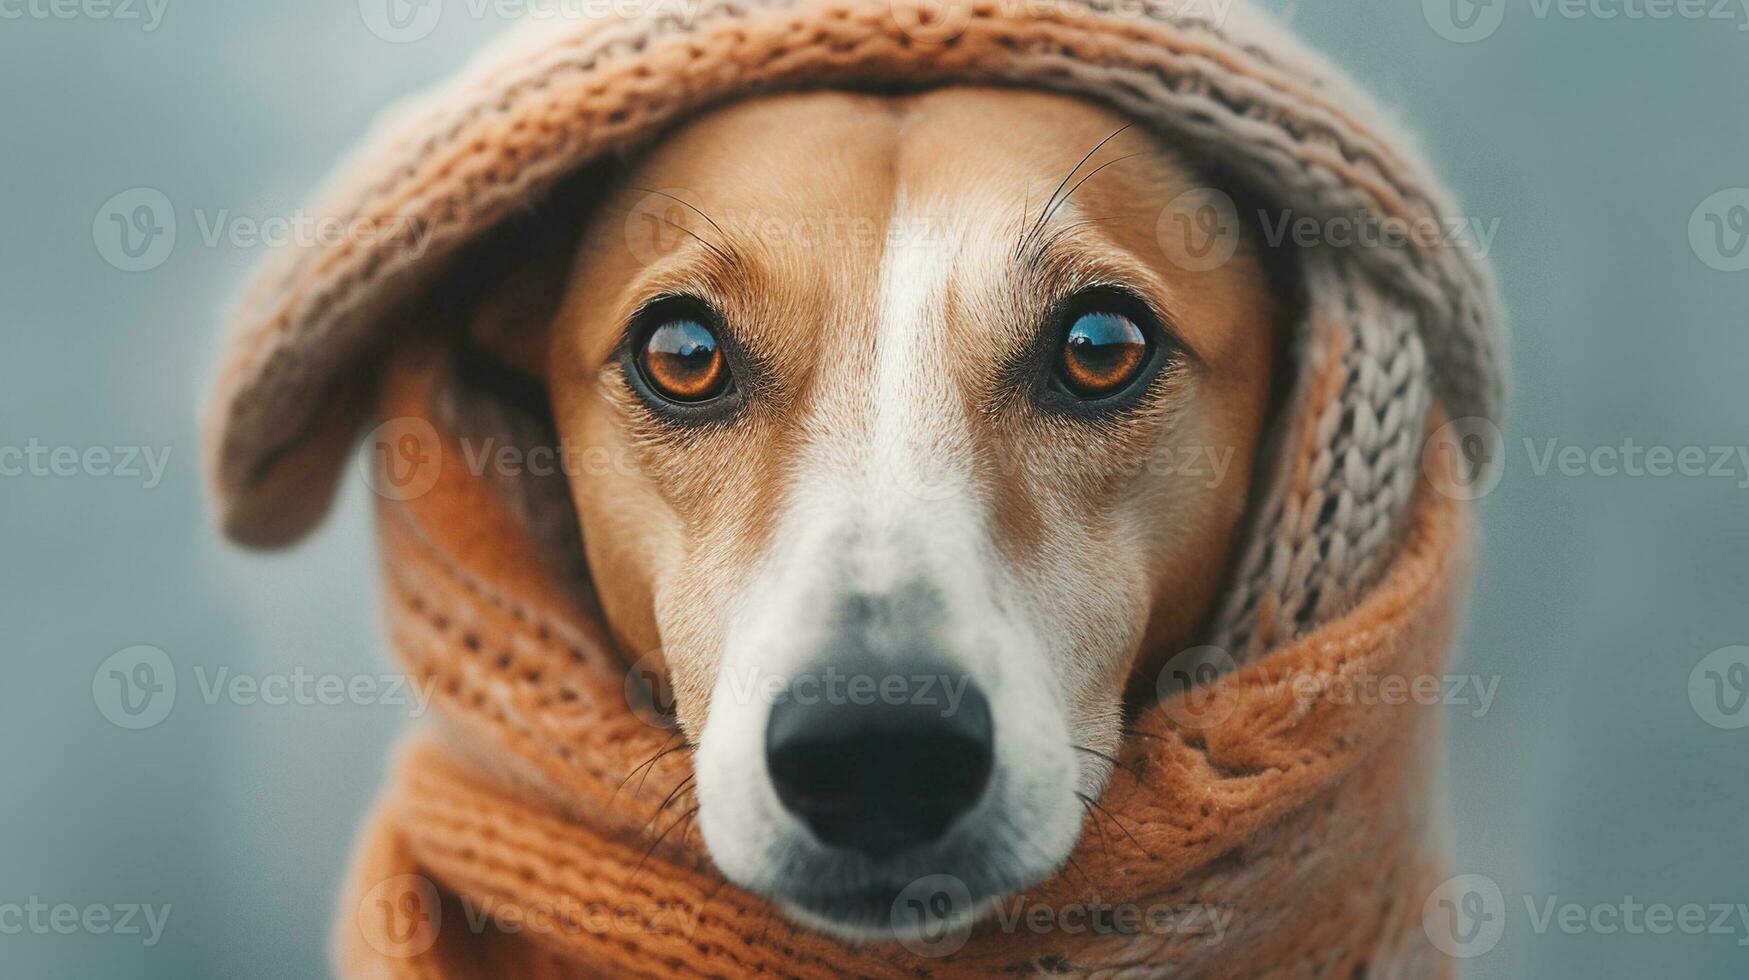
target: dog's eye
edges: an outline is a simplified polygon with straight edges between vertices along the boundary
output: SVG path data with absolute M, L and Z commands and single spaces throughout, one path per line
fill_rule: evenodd
M 1056 367 L 1057 379 L 1071 393 L 1083 399 L 1098 399 L 1116 394 L 1131 385 L 1142 372 L 1148 361 L 1149 341 L 1141 327 L 1131 317 L 1115 311 L 1089 310 L 1073 317 L 1064 336 Z
M 708 401 L 721 395 L 728 387 L 730 373 L 721 345 L 715 332 L 700 318 L 681 312 L 674 316 L 662 318 L 643 334 L 636 358 L 638 368 L 649 387 L 657 394 L 674 402 L 693 403 Z

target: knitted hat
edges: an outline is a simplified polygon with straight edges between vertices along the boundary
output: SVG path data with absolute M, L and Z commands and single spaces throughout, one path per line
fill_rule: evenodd
M 373 233 L 294 245 L 277 254 L 248 289 L 226 349 L 206 422 L 206 463 L 221 522 L 230 536 L 253 545 L 288 542 L 319 520 L 359 426 L 381 343 L 396 329 L 394 311 L 441 275 L 457 251 L 590 162 L 644 142 L 678 120 L 738 96 L 805 87 L 998 83 L 1053 90 L 1102 101 L 1220 166 L 1262 194 L 1274 213 L 1418 230 L 1446 228 L 1454 208 L 1411 145 L 1343 78 L 1260 13 L 1230 0 L 1140 0 L 1135 5 L 1079 0 L 707 0 L 677 11 L 659 1 L 641 15 L 574 22 L 538 21 L 519 28 L 455 81 L 396 114 L 336 176 L 316 214 Z M 1300 252 L 1306 319 L 1295 332 L 1297 381 L 1275 439 L 1278 450 L 1257 494 L 1251 533 L 1213 641 L 1237 654 L 1278 642 L 1349 606 L 1381 573 L 1401 535 L 1433 400 L 1454 419 L 1500 412 L 1499 316 L 1490 278 L 1475 253 L 1439 234 L 1410 233 L 1394 244 L 1339 248 L 1329 242 Z

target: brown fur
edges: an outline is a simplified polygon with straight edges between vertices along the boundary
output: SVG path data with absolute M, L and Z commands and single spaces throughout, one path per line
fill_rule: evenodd
M 788 483 L 811 461 L 864 431 L 872 407 L 882 261 L 896 207 L 921 220 L 895 234 L 962 234 L 931 358 L 951 381 L 1001 559 L 1048 588 L 1128 592 L 1127 623 L 1093 630 L 1067 701 L 1108 717 L 1140 651 L 1173 651 L 1195 642 L 1225 579 L 1268 415 L 1280 309 L 1260 260 L 1248 249 L 1213 272 L 1186 272 L 1165 259 L 1154 230 L 1163 207 L 1201 182 L 1170 148 L 1134 129 L 1119 134 L 1079 171 L 1071 202 L 1042 227 L 1049 248 L 1016 258 L 1016 244 L 1084 153 L 1125 126 L 1120 115 L 1068 97 L 1020 91 L 962 88 L 899 97 L 838 93 L 785 94 L 734 105 L 694 121 L 660 142 L 593 211 L 543 347 L 502 324 L 506 302 L 493 302 L 486 336 L 547 381 L 559 434 L 572 458 L 597 461 L 570 476 L 591 576 L 612 632 L 633 657 L 660 649 L 672 670 L 683 725 L 696 738 L 707 707 L 725 614 L 769 546 Z M 1164 310 L 1191 355 L 1131 416 L 1108 426 L 1051 418 L 1032 409 L 994 369 L 1034 339 L 1048 304 L 1088 281 L 1124 283 Z M 759 387 L 732 426 L 680 431 L 651 418 L 627 388 L 615 358 L 628 317 L 646 300 L 677 290 L 710 299 L 763 368 Z M 1222 480 L 1149 471 L 1148 458 L 1183 458 L 1195 446 L 1232 456 Z

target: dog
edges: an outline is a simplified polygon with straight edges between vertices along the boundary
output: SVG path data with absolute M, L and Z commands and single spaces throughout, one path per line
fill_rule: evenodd
M 854 941 L 882 937 L 895 896 L 921 875 L 955 875 L 980 910 L 1060 869 L 1111 772 L 1127 714 L 1167 655 L 1197 644 L 1230 575 L 1276 398 L 1290 290 L 1255 234 L 1215 268 L 1186 268 L 1161 247 L 1161 214 L 1212 179 L 1186 155 L 1106 108 L 1068 96 L 1000 88 L 952 87 L 911 94 L 823 91 L 762 96 L 693 118 L 634 157 L 601 196 L 544 209 L 545 229 L 477 273 L 462 325 L 468 352 L 524 391 L 567 454 L 587 448 L 631 464 L 567 477 L 556 504 L 527 503 L 544 549 L 574 551 L 621 650 L 658 653 L 696 769 L 699 826 L 712 859 L 730 880 L 774 901 L 798 921 Z M 471 432 L 498 426 L 507 410 L 485 382 L 460 401 Z

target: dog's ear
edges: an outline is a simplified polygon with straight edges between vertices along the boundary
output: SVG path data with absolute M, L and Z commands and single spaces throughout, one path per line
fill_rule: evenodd
M 554 320 L 562 304 L 585 219 L 586 200 L 562 190 L 513 219 L 461 255 L 443 285 L 432 293 L 433 313 L 446 321 L 449 350 L 446 372 L 434 389 L 433 419 L 485 465 L 479 474 L 527 532 L 531 548 L 563 582 L 582 584 L 586 578 L 581 538 L 546 383 L 546 352 Z

